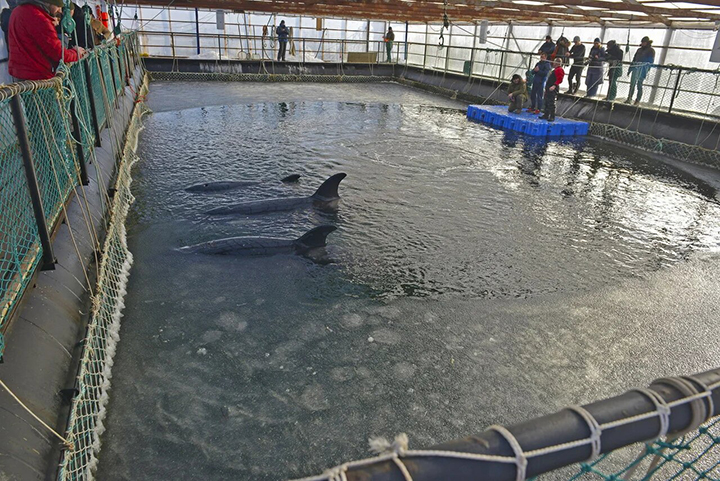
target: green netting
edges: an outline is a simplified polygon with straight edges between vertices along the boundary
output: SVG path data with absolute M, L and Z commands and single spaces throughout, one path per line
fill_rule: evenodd
M 122 42 L 117 48 L 118 56 L 118 61 L 120 72 L 120 89 L 123 89 L 125 85 L 126 71 L 126 53 L 125 46 Z
M 93 93 L 94 104 L 96 109 L 98 123 L 101 127 L 105 125 L 107 116 L 106 111 L 106 105 L 103 81 L 100 71 L 100 64 L 96 52 L 93 52 L 87 60 L 89 64 Z
M 94 149 L 95 137 L 94 131 L 92 125 L 92 117 L 90 103 L 84 69 L 84 64 L 89 60 L 86 58 L 77 63 L 71 65 L 69 72 L 69 86 L 76 101 L 76 106 L 79 124 L 80 124 L 80 139 L 75 139 L 80 141 L 83 148 L 85 159 L 90 159 Z
M 69 111 L 69 107 L 58 89 L 47 88 L 20 94 L 22 100 L 34 163 L 48 228 L 52 230 L 69 195 L 75 185 L 77 178 L 72 174 L 76 172 L 75 160 L 70 141 L 71 137 L 68 128 L 68 122 L 65 116 Z
M 113 69 L 113 77 L 115 84 L 115 91 L 116 97 L 120 96 L 123 86 L 123 78 L 121 73 L 119 53 L 117 47 L 113 45 L 109 50 L 111 62 Z
M 112 66 L 110 60 L 110 54 L 106 49 L 100 48 L 96 50 L 99 61 L 100 59 L 101 74 L 103 81 L 107 104 L 111 108 L 114 104 L 116 95 L 116 91 L 113 79 Z
M 651 479 L 667 481 L 674 480 L 720 480 L 720 418 L 716 418 L 698 429 L 678 439 L 671 441 L 659 441 L 640 447 L 631 447 L 602 456 L 594 463 L 582 463 L 578 472 L 566 479 L 570 481 L 581 480 L 604 480 L 609 481 L 632 480 L 646 481 Z M 539 481 L 547 477 L 540 475 Z
M 0 101 L 0 179 L 0 357 L 2 357 L 4 345 L 2 333 L 5 321 L 27 285 L 41 257 L 41 249 L 22 160 L 9 104 L 9 100 Z

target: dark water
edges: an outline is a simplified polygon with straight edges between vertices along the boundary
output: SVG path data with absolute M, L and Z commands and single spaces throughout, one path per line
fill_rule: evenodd
M 423 447 L 483 430 L 489 423 L 513 423 L 575 403 L 591 401 L 652 380 L 653 376 L 697 372 L 720 364 L 716 307 L 720 217 L 716 174 L 691 175 L 681 168 L 595 141 L 540 142 L 467 122 L 459 104 L 394 85 L 152 84 L 149 104 L 156 112 L 147 118 L 138 151 L 143 161 L 136 168 L 129 244 L 135 257 L 114 376 L 98 479 L 275 479 L 312 474 L 338 462 L 366 455 L 366 438 L 408 432 L 412 446 Z M 296 255 L 258 258 L 217 257 L 181 254 L 173 248 L 221 237 L 247 235 L 293 238 L 324 222 L 339 227 L 328 239 L 330 264 L 318 264 Z M 338 171 L 349 174 L 340 187 L 342 199 L 337 213 L 306 211 L 220 219 L 201 214 L 210 208 L 239 201 L 311 194 L 324 178 Z M 225 194 L 191 195 L 181 189 L 204 180 L 268 180 L 267 184 Z M 276 181 L 293 172 L 303 176 L 298 186 L 285 186 Z

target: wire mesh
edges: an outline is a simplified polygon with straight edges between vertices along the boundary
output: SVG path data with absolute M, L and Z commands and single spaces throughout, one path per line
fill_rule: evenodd
M 41 249 L 23 164 L 8 100 L 0 101 L 0 162 L 2 166 L 0 172 L 0 357 L 2 357 L 4 345 L 2 333 L 7 316 L 13 309 L 27 285 L 41 257 Z
M 70 145 L 71 136 L 63 116 L 70 108 L 63 105 L 59 90 L 52 89 L 41 89 L 20 94 L 24 110 L 34 163 L 48 228 L 52 230 L 59 216 L 63 206 L 74 186 L 77 178 L 67 175 L 76 171 L 74 158 Z

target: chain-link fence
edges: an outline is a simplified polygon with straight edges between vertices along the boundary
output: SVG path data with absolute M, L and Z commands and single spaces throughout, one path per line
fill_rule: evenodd
M 57 76 L 50 80 L 18 83 L 0 88 L 0 157 L 3 166 L 0 170 L 0 359 L 4 349 L 4 334 L 9 320 L 39 265 L 51 267 L 53 262 L 50 239 L 63 214 L 66 203 L 78 185 L 84 181 L 85 162 L 91 161 L 98 134 L 107 120 L 107 113 L 126 84 L 127 65 L 133 66 L 140 60 L 127 52 L 135 51 L 136 34 L 130 33 L 119 42 L 123 48 L 108 44 L 92 49 L 88 56 L 80 61 L 60 68 Z

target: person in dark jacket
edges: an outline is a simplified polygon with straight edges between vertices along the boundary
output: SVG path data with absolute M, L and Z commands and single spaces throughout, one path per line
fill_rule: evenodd
M 633 105 L 639 105 L 642 95 L 642 84 L 655 60 L 655 52 L 652 46 L 652 41 L 646 35 L 641 41 L 641 46 L 636 52 L 629 68 L 628 73 L 631 77 L 630 84 L 630 88 L 626 103 L 631 103 L 636 86 L 637 88 L 637 97 Z
M 385 41 L 387 56 L 387 62 L 391 64 L 392 60 L 391 56 L 395 37 L 395 35 L 392 29 L 392 27 L 388 27 L 388 30 L 383 39 Z
M 565 93 L 570 94 L 575 94 L 579 87 L 582 73 L 584 69 L 586 48 L 579 36 L 575 36 L 573 40 L 574 45 L 566 55 L 568 58 L 573 60 L 573 65 L 571 66 L 568 78 L 569 90 Z
M 509 108 L 508 112 L 520 114 L 522 111 L 522 107 L 527 98 L 527 88 L 525 82 L 520 75 L 514 74 L 508 87 Z
M 555 120 L 556 106 L 556 98 L 561 84 L 564 78 L 565 74 L 562 66 L 563 62 L 560 58 L 556 58 L 553 62 L 553 70 L 550 74 L 546 84 L 545 97 L 545 104 L 544 115 L 539 118 L 552 122 Z
M 548 58 L 554 53 L 555 49 L 555 44 L 552 40 L 551 35 L 547 35 L 545 40 L 546 40 L 541 46 L 538 52 L 539 54 L 541 53 L 545 53 Z
M 606 59 L 609 66 L 608 76 L 609 80 L 609 87 L 608 94 L 605 100 L 610 101 L 614 101 L 617 95 L 617 80 L 622 72 L 622 61 L 624 54 L 623 50 L 618 46 L 615 40 L 612 40 L 607 43 Z
M 552 67 L 551 63 L 547 59 L 547 54 L 541 52 L 540 56 L 540 60 L 533 69 L 533 82 L 531 92 L 531 107 L 527 110 L 530 112 L 539 113 L 543 106 L 543 98 L 545 83 Z
M 55 27 L 63 5 L 63 0 L 22 0 L 12 13 L 9 28 L 9 47 L 10 57 L 8 65 L 9 73 L 18 80 L 42 80 L 52 78 L 61 59 L 68 63 L 77 61 L 86 51 L 81 47 L 64 50 L 64 56 L 61 42 L 57 35 Z
M 605 60 L 606 53 L 599 38 L 596 38 L 589 54 L 588 72 L 586 78 L 586 84 L 587 90 L 586 97 L 592 97 L 596 95 L 599 88 L 603 81 L 603 63 Z
M 285 20 L 282 20 L 276 30 L 276 34 L 278 38 L 278 43 L 279 47 L 277 60 L 285 62 L 285 58 L 289 34 L 289 29 L 285 24 Z
M 552 62 L 555 58 L 560 58 L 563 62 L 563 66 L 566 62 L 566 55 L 569 50 L 570 44 L 569 40 L 565 37 L 561 35 L 557 40 L 555 49 L 553 53 L 549 58 Z
M 4 8 L 0 13 L 0 26 L 4 32 L 5 44 L 7 48 L 9 45 L 9 23 L 12 10 L 11 8 Z

